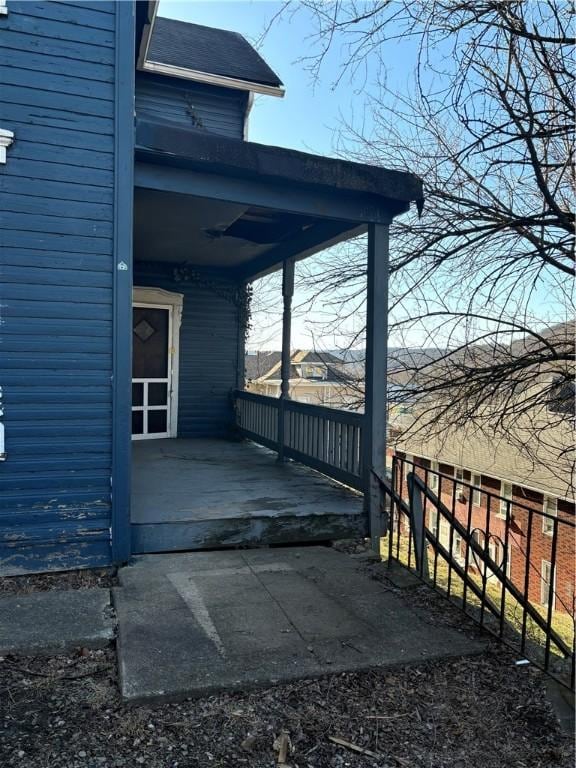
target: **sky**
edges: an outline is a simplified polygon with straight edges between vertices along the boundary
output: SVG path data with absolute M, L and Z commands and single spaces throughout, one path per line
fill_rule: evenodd
M 285 94 L 283 98 L 257 96 L 251 113 L 248 140 L 256 142 L 286 147 L 328 156 L 337 154 L 334 135 L 342 116 L 359 121 L 369 130 L 369 112 L 364 110 L 364 95 L 379 75 L 375 70 L 359 71 L 352 80 L 348 75 L 337 84 L 344 51 L 336 47 L 325 60 L 319 78 L 314 78 L 303 60 L 316 50 L 311 34 L 312 24 L 305 10 L 283 16 L 270 26 L 271 21 L 285 3 L 263 0 L 236 0 L 224 2 L 217 0 L 161 0 L 158 15 L 209 26 L 232 30 L 241 33 L 256 47 L 261 55 L 284 83 Z M 263 291 L 261 302 L 256 295 L 253 303 L 252 330 L 248 343 L 249 348 L 279 349 L 281 344 L 281 301 L 280 286 L 277 277 L 266 281 L 265 290 L 256 283 L 255 292 Z M 320 307 L 307 312 L 309 297 L 297 288 L 294 303 L 295 308 L 292 329 L 292 348 L 336 348 L 347 345 L 343 338 L 317 337 L 322 315 Z M 410 78 L 411 57 L 404 44 L 391 64 L 389 75 L 399 87 Z M 363 325 L 364 317 L 352 320 L 352 326 Z M 277 304 L 269 299 L 275 295 L 279 298 Z
M 261 0 L 235 0 L 224 2 L 217 0 L 161 0 L 158 15 L 235 31 L 243 35 L 258 49 L 260 54 L 284 83 L 286 94 L 282 99 L 268 96 L 257 96 L 250 118 L 249 140 L 328 155 L 333 154 L 333 134 L 341 115 L 362 115 L 362 92 L 376 76 L 376 72 L 369 72 L 367 78 L 359 74 L 352 83 L 348 77 L 337 86 L 333 85 L 340 72 L 341 52 L 336 48 L 324 63 L 319 82 L 314 79 L 302 60 L 316 50 L 311 34 L 310 18 L 304 10 L 282 17 L 273 24 L 262 40 L 262 35 L 284 3 Z M 409 73 L 408 61 L 400 53 L 395 62 L 395 71 L 403 69 L 407 78 Z
M 383 92 L 378 84 L 383 75 L 372 58 L 365 68 L 340 78 L 342 62 L 346 59 L 346 49 L 336 40 L 324 61 L 319 76 L 315 78 L 307 67 L 306 58 L 319 50 L 313 35 L 314 25 L 308 11 L 294 2 L 297 12 L 284 14 L 271 23 L 285 3 L 260 0 L 160 0 L 159 15 L 214 27 L 228 29 L 244 34 L 284 83 L 286 94 L 283 99 L 267 96 L 257 96 L 250 116 L 249 140 L 328 156 L 337 154 L 336 132 L 343 117 L 361 128 L 362 135 L 369 138 L 371 130 L 370 110 L 364 107 L 367 94 Z M 298 287 L 299 270 L 309 270 L 323 255 L 316 255 L 296 265 L 296 285 L 292 331 L 292 348 L 344 349 L 349 337 L 318 335 L 327 314 L 318 300 L 309 308 L 311 294 Z M 256 282 L 252 313 L 252 328 L 248 341 L 248 349 L 279 349 L 281 345 L 281 293 L 279 277 L 278 273 L 270 278 Z M 386 46 L 386 84 L 394 91 L 406 94 L 411 92 L 416 62 L 416 42 L 409 44 L 404 37 L 395 47 L 390 39 Z M 549 303 L 548 286 L 544 281 L 535 292 L 533 302 L 540 314 Z M 426 336 L 416 329 L 408 339 L 389 339 L 392 346 L 407 343 L 415 346 L 426 345 Z M 365 319 L 357 314 L 350 319 L 347 330 L 351 333 L 362 327 Z M 433 52 L 435 62 L 450 61 L 442 49 L 437 46 Z M 388 39 L 396 31 L 387 27 L 386 32 Z

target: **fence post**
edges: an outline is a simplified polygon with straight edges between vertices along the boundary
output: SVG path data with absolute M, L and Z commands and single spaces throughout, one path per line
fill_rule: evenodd
M 283 261 L 283 268 L 282 290 L 283 302 L 282 341 L 281 372 L 281 388 L 278 407 L 278 461 L 284 461 L 285 432 L 285 401 L 290 398 L 289 386 L 291 357 L 290 353 L 291 337 L 291 308 L 294 289 L 294 279 L 295 263 L 293 258 Z
M 421 490 L 414 481 L 414 472 L 410 472 L 407 477 L 410 510 L 411 516 L 410 524 L 413 540 L 416 563 L 416 567 L 422 578 L 428 579 L 427 547 L 425 533 L 425 523 L 424 508 L 422 500 L 423 495 Z

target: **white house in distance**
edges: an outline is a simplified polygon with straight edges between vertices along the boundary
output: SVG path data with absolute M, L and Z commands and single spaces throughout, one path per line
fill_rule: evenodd
M 296 350 L 291 354 L 290 375 L 290 398 L 297 401 L 318 405 L 355 409 L 360 398 L 355 380 L 349 373 L 343 360 L 328 352 L 318 352 L 307 350 Z M 259 351 L 246 353 L 246 390 L 276 398 L 280 395 L 281 383 L 281 353 L 277 351 Z

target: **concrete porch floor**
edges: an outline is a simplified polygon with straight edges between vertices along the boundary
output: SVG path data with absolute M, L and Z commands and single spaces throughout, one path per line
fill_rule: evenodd
M 141 556 L 120 571 L 120 586 L 113 591 L 118 620 L 118 649 L 121 689 L 125 701 L 146 702 L 201 696 L 215 691 L 247 688 L 337 672 L 399 665 L 480 652 L 483 645 L 451 629 L 425 622 L 390 590 L 361 571 L 353 558 L 325 547 L 298 547 L 290 548 Z
M 147 553 L 192 550 L 255 544 L 278 544 L 346 538 L 366 535 L 367 519 L 363 509 L 362 496 L 319 473 L 295 462 L 278 463 L 274 452 L 248 441 L 232 441 L 213 439 L 182 439 L 138 440 L 133 443 L 131 522 L 133 553 Z

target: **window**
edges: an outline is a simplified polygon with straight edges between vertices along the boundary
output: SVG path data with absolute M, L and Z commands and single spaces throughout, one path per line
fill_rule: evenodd
M 465 496 L 465 486 L 461 483 L 463 483 L 465 479 L 464 474 L 464 470 L 456 467 L 455 473 L 457 484 L 456 482 L 455 490 L 456 498 L 458 499 L 463 496 Z
M 450 526 L 447 520 L 441 518 L 439 528 L 439 534 L 438 538 L 441 544 L 445 549 L 449 550 L 450 540 Z
M 557 517 L 558 512 L 557 499 L 552 497 L 544 496 L 543 512 L 550 517 L 542 517 L 542 531 L 545 535 L 552 536 L 554 531 L 554 522 L 553 518 Z
M 503 497 L 500 501 L 498 513 L 497 514 L 499 517 L 506 518 L 509 506 L 508 502 L 512 500 L 512 484 L 507 483 L 503 482 L 501 485 L 500 495 Z
M 545 560 L 542 560 L 541 571 L 541 599 L 540 601 L 543 606 L 548 607 L 550 594 L 550 587 L 552 583 L 553 593 L 555 590 L 555 573 L 553 573 L 553 569 L 551 563 Z M 553 597 L 553 604 L 554 602 L 554 595 Z
M 437 509 L 429 509 L 428 512 L 429 517 L 428 522 L 428 527 L 431 533 L 436 537 L 438 537 L 438 521 L 439 513 Z
M 308 379 L 325 380 L 327 377 L 327 369 L 325 365 L 319 364 L 306 364 L 301 366 L 300 373 L 301 371 L 301 377 Z
M 404 470 L 407 476 L 410 473 L 414 472 L 414 466 L 413 464 L 414 460 L 414 456 L 405 453 L 404 460 Z
M 477 507 L 481 506 L 482 497 L 481 486 L 481 475 L 477 474 L 472 474 L 472 484 L 474 487 L 472 494 L 473 500 L 473 505 Z
M 433 491 L 437 491 L 439 486 L 439 479 L 437 474 L 439 470 L 438 463 L 436 462 L 430 462 L 430 471 L 428 474 L 428 484 L 429 488 Z
M 483 562 L 480 556 L 471 547 L 471 556 L 470 563 L 476 568 L 479 573 L 482 573 L 484 568 Z M 485 542 L 485 536 L 483 531 L 477 528 L 472 533 L 472 538 L 476 545 L 484 550 Z
M 506 548 L 503 541 L 492 535 L 488 539 L 488 556 L 495 565 L 495 569 L 485 565 L 483 558 L 472 551 L 471 565 L 473 564 L 482 576 L 485 572 L 487 580 L 496 578 L 496 571 L 503 569 L 506 552 Z M 473 532 L 472 536 L 477 545 L 484 549 L 486 545 L 486 537 L 483 531 L 477 529 Z M 510 579 L 511 569 L 511 550 L 508 546 L 508 554 L 506 560 L 506 576 Z
M 463 566 L 465 562 L 465 558 L 462 552 L 462 539 L 458 533 L 454 532 L 453 536 L 452 547 L 452 555 L 455 561 L 459 564 Z

